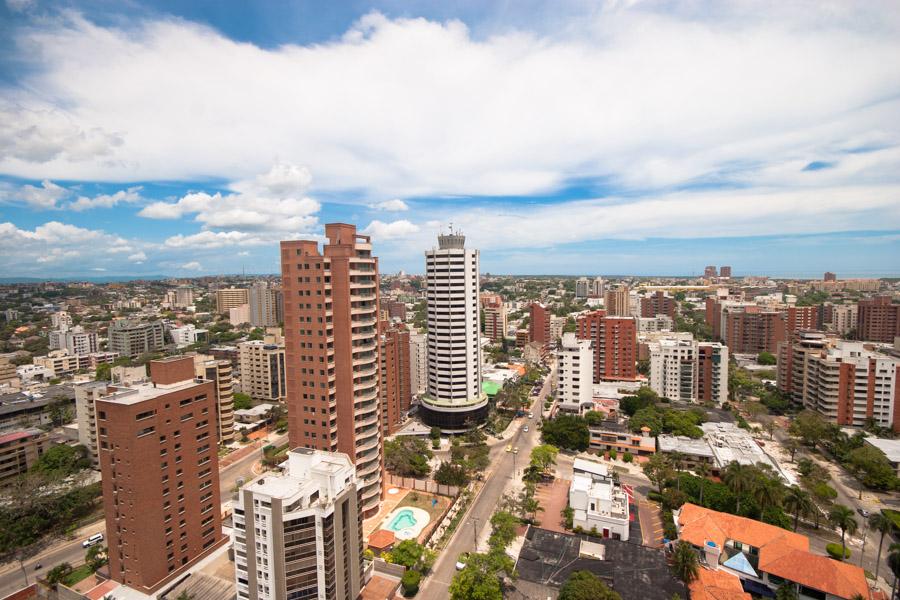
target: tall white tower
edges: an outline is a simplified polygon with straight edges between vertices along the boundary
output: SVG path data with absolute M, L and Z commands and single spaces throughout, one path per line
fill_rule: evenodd
M 420 413 L 425 424 L 439 427 L 446 431 L 459 431 L 476 425 L 487 416 L 487 396 L 482 392 L 480 334 L 479 291 L 479 250 L 465 248 L 465 236 L 458 232 L 438 236 L 439 247 L 426 252 L 428 382 L 425 396 L 421 399 Z

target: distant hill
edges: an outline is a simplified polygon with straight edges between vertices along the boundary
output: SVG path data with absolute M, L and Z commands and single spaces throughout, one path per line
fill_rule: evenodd
M 104 276 L 77 276 L 53 278 L 49 277 L 0 277 L 0 284 L 32 283 L 53 282 L 84 282 L 101 283 L 122 282 L 140 280 L 150 281 L 151 280 L 157 280 L 172 279 L 177 277 L 165 275 L 108 275 Z

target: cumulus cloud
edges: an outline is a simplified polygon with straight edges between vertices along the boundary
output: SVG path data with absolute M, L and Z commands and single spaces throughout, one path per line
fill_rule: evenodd
M 185 249 L 208 248 L 220 248 L 225 246 L 240 245 L 258 245 L 266 242 L 261 239 L 244 232 L 237 231 L 221 232 L 203 231 L 198 233 L 190 235 L 184 235 L 180 234 L 167 238 L 164 243 L 164 247 L 173 248 Z
M 419 231 L 419 227 L 409 221 L 404 219 L 387 223 L 379 220 L 373 220 L 363 231 L 364 234 L 371 235 L 374 241 L 380 241 L 406 237 Z
M 48 180 L 43 180 L 40 187 L 30 185 L 24 185 L 20 190 L 18 196 L 31 207 L 41 209 L 53 209 L 57 208 L 57 202 L 65 197 L 70 193 L 66 189 Z
M 128 256 L 128 260 L 135 263 L 140 264 L 147 260 L 147 255 L 143 251 L 139 251 Z
M 199 271 L 203 269 L 202 265 L 197 261 L 191 261 L 180 265 L 180 268 L 186 270 Z
M 369 205 L 371 209 L 391 212 L 406 211 L 410 209 L 407 203 L 400 199 L 394 199 L 375 203 Z
M 807 164 L 829 151 L 851 149 L 857 140 L 874 132 L 894 146 L 900 137 L 900 26 L 885 3 L 875 1 L 819 12 L 772 5 L 761 15 L 731 5 L 708 11 L 673 8 L 670 3 L 612 3 L 587 15 L 564 15 L 550 33 L 511 29 L 475 36 L 461 23 L 368 15 L 335 41 L 309 46 L 284 45 L 270 50 L 225 38 L 216 31 L 183 21 L 147 19 L 122 27 L 97 25 L 75 15 L 20 31 L 17 38 L 32 64 L 16 102 L 32 111 L 25 119 L 4 119 L 3 148 L 0 171 L 25 177 L 73 177 L 110 180 L 218 178 L 252 180 L 278 157 L 288 157 L 315 172 L 317 189 L 360 190 L 367 195 L 515 195 L 547 192 L 572 179 L 599 178 L 630 189 L 672 186 L 797 159 Z M 307 172 L 285 165 L 254 182 L 275 194 L 308 183 Z M 35 98 L 54 98 L 67 111 L 44 107 Z M 221 64 L 229 64 L 229 78 L 221 77 Z M 30 132 L 58 132 L 29 138 Z
M 81 196 L 76 200 L 67 206 L 69 208 L 76 211 L 81 211 L 99 208 L 111 208 L 120 203 L 134 203 L 141 200 L 140 192 L 141 188 L 140 186 L 118 191 L 112 194 L 103 194 L 92 197 Z

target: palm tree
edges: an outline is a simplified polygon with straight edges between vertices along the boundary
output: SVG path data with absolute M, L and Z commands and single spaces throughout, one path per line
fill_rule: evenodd
M 892 520 L 880 512 L 875 512 L 869 518 L 869 526 L 874 531 L 878 531 L 880 535 L 874 580 L 877 582 L 884 539 L 886 534 L 891 533 L 894 527 Z
M 785 487 L 778 479 L 764 475 L 759 475 L 755 484 L 751 491 L 752 496 L 759 506 L 761 511 L 780 505 L 785 493 Z
M 724 468 L 723 479 L 726 484 L 736 496 L 736 514 L 740 514 L 740 505 L 741 495 L 746 493 L 753 489 L 756 482 L 755 469 L 747 465 L 742 465 L 735 461 L 733 461 Z
M 842 557 L 846 555 L 846 549 L 845 536 L 848 531 L 851 535 L 857 531 L 858 524 L 854 517 L 854 513 L 852 509 L 844 505 L 837 504 L 830 510 L 828 519 L 832 526 L 839 528 L 841 530 L 842 552 Z
M 706 479 L 710 471 L 709 465 L 706 463 L 699 463 L 694 470 L 697 476 L 701 478 L 700 481 L 700 487 L 699 502 L 702 507 L 704 505 L 703 501 Z
M 785 509 L 794 514 L 793 530 L 796 532 L 800 514 L 807 515 L 813 510 L 812 502 L 809 493 L 795 485 L 787 489 L 783 503 Z
M 900 543 L 891 543 L 889 546 L 888 562 L 894 575 L 894 580 L 890 597 L 891 600 L 895 597 L 898 583 L 898 576 L 900 576 Z
M 681 452 L 674 451 L 669 454 L 669 460 L 675 475 L 677 488 L 680 492 L 680 474 L 684 467 L 685 457 Z
M 699 569 L 699 560 L 696 552 L 689 542 L 681 540 L 676 543 L 673 554 L 672 565 L 676 577 L 688 585 L 698 577 Z

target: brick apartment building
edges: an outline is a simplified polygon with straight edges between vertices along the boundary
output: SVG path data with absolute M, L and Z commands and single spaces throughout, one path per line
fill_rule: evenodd
M 355 462 L 361 498 L 361 510 L 365 518 L 377 513 L 381 497 L 382 443 L 382 419 L 379 395 L 378 316 L 379 302 L 378 265 L 368 236 L 358 235 L 354 225 L 334 223 L 325 227 L 327 242 L 320 251 L 317 242 L 309 240 L 281 242 L 282 281 L 284 297 L 287 398 L 290 443 L 293 448 L 303 447 L 347 454 Z
M 195 377 L 193 357 L 187 356 L 150 361 L 150 381 L 126 387 L 110 387 L 111 393 L 95 400 L 110 575 L 112 579 L 147 594 L 154 592 L 177 577 L 228 540 L 221 532 L 220 498 L 215 421 L 216 417 L 215 390 L 212 382 Z
M 893 343 L 895 338 L 900 336 L 900 304 L 892 303 L 890 296 L 879 296 L 868 299 L 860 300 L 858 304 L 858 335 L 860 340 Z
M 674 320 L 676 315 L 676 310 L 677 302 L 674 298 L 667 295 L 661 291 L 657 291 L 649 297 L 641 298 L 640 305 L 641 317 L 646 318 L 652 318 L 658 315 L 663 314 L 668 316 Z
M 632 380 L 636 379 L 637 341 L 637 330 L 634 318 L 608 316 L 604 310 L 597 310 L 579 317 L 577 321 L 577 338 L 593 341 L 595 363 L 593 376 L 594 382 L 598 383 L 602 380 Z
M 541 343 L 547 348 L 552 342 L 550 330 L 551 314 L 550 309 L 540 303 L 532 303 L 530 307 L 529 341 Z
M 386 328 L 381 336 L 380 371 L 381 382 L 379 392 L 381 400 L 382 420 L 385 435 L 392 435 L 402 423 L 412 401 L 411 374 L 410 333 L 405 325 L 395 325 Z

